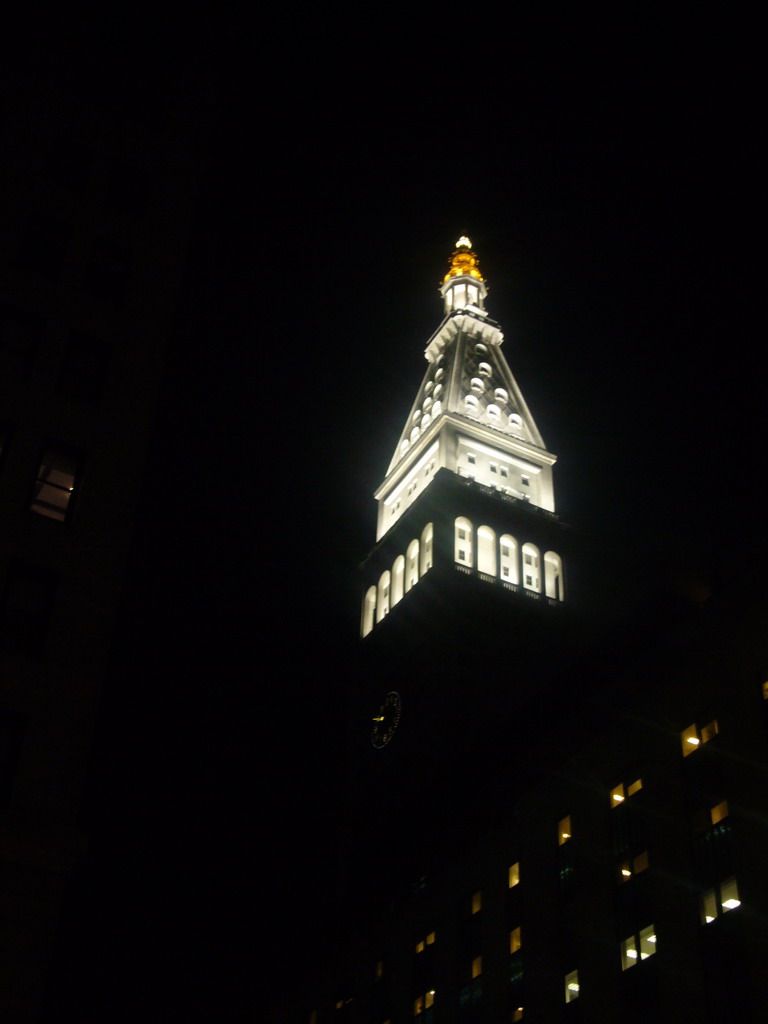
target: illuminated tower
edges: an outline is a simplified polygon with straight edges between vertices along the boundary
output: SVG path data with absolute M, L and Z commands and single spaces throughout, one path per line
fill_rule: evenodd
M 496 584 L 509 594 L 557 605 L 564 600 L 563 562 L 556 536 L 552 468 L 557 458 L 548 451 L 502 351 L 503 332 L 484 310 L 487 286 L 468 237 L 459 238 L 440 289 L 444 304 L 445 316 L 425 347 L 427 369 L 385 477 L 376 494 L 378 503 L 377 548 L 369 562 L 363 604 L 361 633 L 366 638 L 437 563 Z M 437 523 L 431 515 L 436 484 L 442 493 Z
M 361 869 L 360 892 L 373 874 L 400 885 L 404 873 L 431 859 L 427 845 L 453 845 L 451 812 L 440 815 L 441 828 L 422 829 L 423 807 L 460 802 L 478 761 L 508 749 L 511 719 L 515 730 L 543 699 L 560 657 L 568 651 L 569 611 L 564 574 L 568 531 L 555 514 L 552 469 L 554 464 L 503 353 L 501 328 L 485 312 L 487 286 L 468 238 L 458 240 L 440 288 L 445 315 L 424 349 L 427 368 L 383 482 L 378 489 L 378 540 L 363 566 L 360 663 L 355 674 L 351 703 L 352 807 L 361 845 L 351 861 Z M 382 813 L 387 817 L 389 839 L 385 846 L 369 840 L 379 833 Z

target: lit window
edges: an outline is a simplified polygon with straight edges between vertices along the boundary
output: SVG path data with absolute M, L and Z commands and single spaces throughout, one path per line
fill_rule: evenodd
M 730 814 L 729 813 L 727 801 L 723 801 L 710 809 L 710 816 L 712 825 L 716 825 Z
M 681 734 L 681 739 L 683 755 L 686 756 L 699 746 L 700 740 L 697 728 L 695 724 L 685 729 Z
M 482 956 L 477 956 L 479 957 L 474 958 L 472 962 L 471 976 L 474 979 L 478 977 L 482 974 Z
M 610 798 L 611 806 L 615 807 L 624 802 L 626 798 L 632 796 L 642 788 L 642 779 L 639 778 L 626 786 L 622 783 L 610 791 Z
M 621 944 L 622 971 L 634 966 L 639 961 L 647 959 L 655 953 L 657 939 L 654 925 L 649 925 L 637 934 L 625 939 Z
M 530 543 L 525 543 L 522 548 L 523 560 L 523 564 L 529 568 L 525 575 L 525 587 L 536 592 L 540 592 L 539 555 L 539 551 L 537 547 Z
M 735 878 L 730 878 L 702 894 L 701 901 L 702 923 L 710 923 L 723 914 L 740 907 L 741 903 Z
M 419 1016 L 434 1005 L 435 990 L 429 990 L 422 995 L 417 996 L 414 1002 L 414 1016 Z
M 477 891 L 472 895 L 471 913 L 474 914 L 480 911 L 482 907 L 482 891 Z
M 471 568 L 473 563 L 472 554 L 472 545 L 465 542 L 471 537 L 472 523 L 467 519 L 463 517 L 458 517 L 455 522 L 455 560 L 460 563 Z
M 434 944 L 435 940 L 435 932 L 433 931 L 426 935 L 423 939 L 420 939 L 416 944 L 415 951 L 417 953 L 423 952 L 427 946 Z
M 625 970 L 636 963 L 638 955 L 636 938 L 633 936 L 621 942 L 622 970 Z
M 490 527 L 483 525 L 477 530 L 477 566 L 480 571 L 495 577 L 497 571 L 496 558 L 496 536 L 494 532 Z
M 363 604 L 363 609 L 361 631 L 363 637 L 369 634 L 373 628 L 377 597 L 376 586 L 371 586 L 366 593 Z
M 563 845 L 572 838 L 571 825 L 571 819 L 569 814 L 558 822 L 558 844 Z
M 76 487 L 78 471 L 78 460 L 74 456 L 55 449 L 47 449 L 43 455 L 36 479 L 30 510 L 41 515 L 63 522 L 71 511 L 71 506 Z
M 521 929 L 519 926 L 510 931 L 510 953 L 513 954 L 517 952 L 521 947 Z
M 570 1003 L 579 997 L 579 989 L 578 970 L 574 970 L 565 975 L 565 1002 Z
M 524 1007 L 517 1007 L 513 1012 L 512 1021 L 515 1022 L 523 1021 L 524 1017 Z
M 718 732 L 718 724 L 716 720 L 713 720 L 701 728 L 701 739 L 702 743 L 706 743 L 714 737 Z
M 509 867 L 508 874 L 508 882 L 509 888 L 515 887 L 520 881 L 520 864 L 517 862 Z
M 762 689 L 763 699 L 764 699 L 768 700 L 768 681 L 762 683 Z
M 619 865 L 619 873 L 618 878 L 619 882 L 625 882 L 629 880 L 637 874 L 647 869 L 649 864 L 647 850 L 634 857 L 621 862 Z
M 681 733 L 681 741 L 683 756 L 687 756 L 700 746 L 710 741 L 719 731 L 717 720 L 713 720 L 700 728 L 695 723 L 685 729 Z

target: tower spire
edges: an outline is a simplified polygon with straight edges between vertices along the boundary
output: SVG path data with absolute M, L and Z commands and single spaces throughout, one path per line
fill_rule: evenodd
M 504 337 L 499 325 L 489 317 L 484 307 L 487 285 L 469 238 L 463 235 L 457 242 L 440 290 L 445 302 L 445 317 L 426 345 L 425 354 L 428 367 L 390 463 L 386 478 L 376 493 L 379 502 L 378 537 L 382 537 L 427 486 L 437 469 L 443 468 L 554 512 L 552 467 L 557 458 L 548 452 L 520 389 L 501 350 Z
M 503 332 L 483 307 L 488 288 L 469 238 L 462 236 L 457 242 L 440 288 L 445 304 L 444 317 L 424 348 L 427 368 L 384 479 L 375 494 L 378 504 L 377 544 L 365 567 L 368 585 L 364 595 L 361 631 L 365 637 L 427 572 L 446 583 L 457 572 L 463 576 L 479 573 L 484 582 L 499 582 L 499 591 L 523 592 L 530 598 L 563 601 L 562 559 L 554 547 L 559 528 L 555 515 L 552 469 L 557 457 L 548 451 L 502 351 Z

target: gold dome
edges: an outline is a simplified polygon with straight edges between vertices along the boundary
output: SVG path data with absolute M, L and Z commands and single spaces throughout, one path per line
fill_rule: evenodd
M 443 279 L 443 283 L 447 283 L 452 278 L 460 276 L 469 276 L 480 281 L 485 281 L 479 269 L 479 263 L 476 253 L 472 250 L 471 241 L 466 236 L 462 236 L 456 243 L 456 247 L 450 258 L 448 271 Z

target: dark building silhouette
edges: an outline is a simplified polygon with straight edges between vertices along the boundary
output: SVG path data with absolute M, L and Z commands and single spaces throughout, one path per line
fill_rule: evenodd
M 4 68 L 6 106 L 0 122 L 3 234 L 0 297 L 0 815 L 0 1017 L 20 1023 L 38 1019 L 63 895 L 89 841 L 80 816 L 84 784 L 140 493 L 204 153 L 208 97 L 200 82 L 166 57 L 155 63 L 147 51 L 75 49 L 67 34 Z
M 446 316 L 426 346 L 427 371 L 381 488 L 377 542 L 362 567 L 361 645 L 350 683 L 348 798 L 342 827 L 341 882 L 316 959 L 317 973 L 277 1007 L 275 1019 L 315 1024 L 534 1022 L 744 1021 L 764 1019 L 762 965 L 768 941 L 765 859 L 768 852 L 765 603 L 743 584 L 715 588 L 686 572 L 659 565 L 655 592 L 624 615 L 595 615 L 585 546 L 554 513 L 553 463 L 502 353 L 502 332 L 485 311 L 486 285 L 468 239 L 459 240 L 442 287 Z M 635 553 L 613 568 L 620 583 L 643 558 Z

